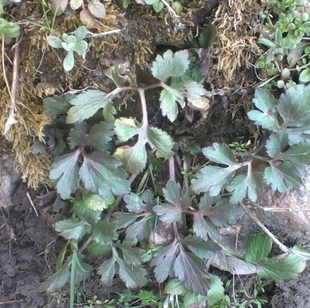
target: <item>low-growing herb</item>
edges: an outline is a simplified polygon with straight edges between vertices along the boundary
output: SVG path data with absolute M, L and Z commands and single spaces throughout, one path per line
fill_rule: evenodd
M 62 36 L 62 40 L 57 37 L 53 36 L 49 36 L 47 40 L 48 44 L 52 47 L 58 49 L 63 49 L 68 53 L 64 59 L 63 64 L 65 71 L 69 71 L 73 69 L 75 61 L 74 58 L 74 52 L 81 56 L 86 52 L 88 47 L 88 43 L 84 40 L 87 34 L 87 30 L 85 26 L 81 26 L 75 31 L 74 35 L 70 35 L 65 32 Z

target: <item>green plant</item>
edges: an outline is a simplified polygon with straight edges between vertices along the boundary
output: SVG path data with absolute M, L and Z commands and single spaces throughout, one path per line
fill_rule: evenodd
M 48 43 L 51 47 L 59 49 L 64 49 L 67 53 L 67 54 L 63 62 L 63 66 L 66 71 L 70 71 L 74 66 L 74 53 L 77 53 L 78 55 L 82 55 L 86 52 L 88 47 L 88 43 L 84 40 L 87 34 L 87 30 L 85 26 L 81 26 L 75 31 L 74 35 L 70 35 L 65 33 L 62 36 L 62 40 L 57 37 L 53 36 L 49 36 L 47 40 Z
M 309 1 L 305 0 L 296 0 L 284 2 L 280 1 L 263 1 L 266 8 L 261 14 L 265 21 L 263 35 L 258 41 L 269 49 L 257 60 L 256 69 L 263 69 L 268 76 L 279 77 L 279 80 L 275 83 L 273 80 L 273 85 L 277 85 L 278 88 L 288 87 L 295 84 L 292 81 L 297 74 L 300 82 L 306 83 L 310 81 L 310 72 L 308 68 L 309 63 L 308 50 L 308 42 L 307 37 L 310 32 L 310 27 L 309 16 L 307 9 L 309 6 Z
M 260 278 L 256 283 L 253 284 L 251 293 L 244 289 L 238 289 L 233 291 L 233 294 L 227 295 L 222 301 L 211 307 L 212 308 L 227 308 L 236 307 L 240 308 L 251 307 L 261 308 L 269 302 L 261 296 L 263 296 L 265 292 L 264 285 L 265 284 Z M 229 280 L 225 286 L 231 285 L 231 281 Z
M 104 74 L 114 82 L 116 88 L 108 93 L 97 90 L 86 90 L 74 95 L 48 98 L 44 102 L 47 114 L 53 117 L 64 130 L 58 135 L 50 128 L 49 144 L 60 145 L 53 148 L 56 157 L 52 165 L 50 175 L 61 197 L 72 202 L 71 216 L 54 224 L 57 232 L 68 241 L 58 259 L 56 272 L 39 289 L 52 293 L 70 281 L 70 308 L 74 305 L 75 286 L 92 271 L 92 267 L 84 263 L 82 253 L 87 250 L 103 259 L 98 271 L 102 282 L 109 284 L 117 274 L 128 288 L 142 287 L 148 283 L 148 272 L 144 263 L 148 262 L 153 269 L 157 282 L 163 283 L 170 278 L 175 278 L 174 282 L 183 291 L 179 294 L 167 293 L 167 302 L 171 304 L 181 296 L 185 308 L 194 302 L 205 300 L 211 305 L 222 299 L 223 288 L 219 278 L 209 273 L 206 260 L 220 251 L 255 264 L 260 274 L 265 275 L 264 268 L 269 267 L 269 277 L 279 280 L 291 277 L 301 270 L 300 259 L 285 255 L 284 259 L 297 265 L 285 276 L 275 276 L 276 271 L 283 267 L 287 273 L 286 262 L 273 262 L 273 258 L 266 258 L 271 250 L 263 249 L 266 253 L 260 257 L 252 253 L 255 247 L 261 247 L 266 239 L 251 241 L 246 255 L 241 255 L 218 244 L 221 236 L 217 228 L 235 223 L 243 214 L 242 208 L 235 203 L 247 197 L 256 200 L 262 175 L 252 170 L 252 161 L 257 159 L 269 164 L 265 172 L 265 181 L 282 192 L 291 184 L 300 184 L 297 171 L 309 158 L 310 143 L 306 142 L 310 113 L 306 113 L 310 88 L 304 86 L 292 87 L 277 101 L 267 90 L 256 89 L 254 104 L 261 111 L 250 111 L 249 117 L 264 128 L 272 131 L 270 138 L 252 153 L 242 152 L 242 162 L 238 162 L 233 152 L 228 146 L 216 144 L 201 151 L 213 162 L 229 167 L 207 166 L 199 170 L 192 183 L 192 191 L 175 182 L 173 139 L 168 133 L 158 128 L 150 126 L 148 120 L 148 104 L 145 93 L 156 88 L 161 88 L 159 96 L 161 112 L 171 123 L 176 120 L 180 107 L 204 111 L 208 105 L 208 93 L 201 84 L 190 79 L 190 53 L 186 50 L 174 52 L 168 50 L 162 56 L 158 55 L 151 67 L 151 72 L 157 83 L 143 87 L 127 86 L 126 65 L 117 65 L 106 70 Z M 170 159 L 170 177 L 160 195 L 155 195 L 151 190 L 135 193 L 130 183 L 147 167 L 147 161 L 156 155 L 158 159 Z M 119 117 L 113 104 L 116 97 L 127 91 L 137 92 L 140 98 L 141 118 Z M 152 301 L 148 293 L 141 293 L 139 299 L 144 304 Z M 247 176 L 239 175 L 234 179 L 236 171 L 247 167 Z M 256 155 L 265 145 L 269 158 Z M 230 198 L 221 196 L 221 191 L 226 188 L 232 194 Z M 122 211 L 118 208 L 123 199 Z
M 189 51 L 180 51 L 173 54 L 170 50 L 157 57 L 152 66 L 152 75 L 160 81 L 153 85 L 142 88 L 124 86 L 127 80 L 123 74 L 126 69 L 122 66 L 117 66 L 106 71 L 106 75 L 113 80 L 117 88 L 109 93 L 96 90 L 88 90 L 74 96 L 49 98 L 44 102 L 48 113 L 60 121 L 59 115 L 67 113 L 65 127 L 69 129 L 68 138 L 68 147 L 63 145 L 60 153 L 69 149 L 70 153 L 59 156 L 53 164 L 50 177 L 57 182 L 56 187 L 62 199 L 69 199 L 74 192 L 76 196 L 72 201 L 72 218 L 56 223 L 55 227 L 58 232 L 69 241 L 71 249 L 72 256 L 65 261 L 62 254 L 59 270 L 40 288 L 53 292 L 67 282 L 70 275 L 71 294 L 73 299 L 74 287 L 92 269 L 83 263 L 81 252 L 90 245 L 102 245 L 111 247 L 103 253 L 110 254 L 110 259 L 102 264 L 99 271 L 102 275 L 102 281 L 111 281 L 117 272 L 128 287 L 142 286 L 147 283 L 146 272 L 139 259 L 146 251 L 136 246 L 138 241 L 147 240 L 158 218 L 163 221 L 179 221 L 182 217 L 181 208 L 177 209 L 180 213 L 175 218 L 173 211 L 170 218 L 161 213 L 163 207 L 150 192 L 145 192 L 141 197 L 130 192 L 130 183 L 123 168 L 128 172 L 136 174 L 142 171 L 146 166 L 148 154 L 147 144 L 159 157 L 168 158 L 173 155 L 172 149 L 174 144 L 170 136 L 159 128 L 149 126 L 145 95 L 145 91 L 158 87 L 164 88 L 160 96 L 162 113 L 172 121 L 176 119 L 179 105 L 198 109 L 209 101 L 203 97 L 208 93 L 199 83 L 189 80 L 181 80 L 168 81 L 173 77 L 182 77 L 189 67 Z M 115 109 L 112 104 L 114 98 L 124 91 L 137 91 L 140 97 L 142 116 L 141 123 L 132 118 L 114 119 Z M 195 251 L 195 246 L 202 242 L 197 238 L 189 238 L 182 244 L 178 238 L 179 230 L 175 228 L 175 239 L 171 248 L 181 255 L 176 275 L 183 275 L 184 263 L 188 259 L 193 265 L 200 260 L 193 252 L 183 252 L 186 246 Z M 168 202 L 175 203 L 173 195 L 181 197 L 181 186 L 172 181 L 167 183 L 167 189 L 164 193 Z M 200 281 L 191 285 L 189 274 L 180 278 L 191 288 L 199 288 L 199 292 L 206 292 L 208 284 L 204 280 L 205 274 L 198 268 L 201 276 Z M 111 216 L 122 195 L 126 201 L 128 213 L 116 212 Z M 112 138 L 116 135 L 120 142 L 130 141 L 134 145 L 119 146 L 113 149 Z M 120 243 L 117 231 L 126 228 L 126 241 Z M 102 108 L 101 121 L 90 122 Z M 217 245 L 206 243 L 206 250 L 218 250 Z M 188 208 L 191 202 L 186 193 L 183 208 Z M 163 252 L 155 249 L 153 253 L 158 259 Z M 166 280 L 158 271 L 159 281 Z M 153 208 L 159 211 L 157 219 Z M 197 213 L 198 221 L 202 219 L 202 215 Z M 51 136 L 50 141 L 55 143 L 55 138 Z M 119 197 L 114 203 L 113 195 Z M 224 201 L 219 207 L 227 206 Z M 123 167 L 120 162 L 117 158 L 122 159 Z M 70 102 L 69 110 L 66 101 Z M 212 199 L 207 202 L 218 202 Z M 114 155 L 109 154 L 114 149 Z M 229 221 L 235 218 L 230 217 Z
M 155 12 L 160 12 L 165 6 L 170 5 L 167 3 L 171 2 L 171 9 L 178 13 L 182 11 L 184 9 L 183 8 L 182 4 L 178 1 L 168 0 L 164 1 L 160 0 L 141 0 L 143 1 L 137 0 L 122 0 L 122 6 L 126 9 L 129 5 L 135 1 L 136 2 L 139 4 L 152 5 L 153 8 Z
M 299 185 L 302 183 L 299 175 L 299 171 L 304 164 L 309 164 L 310 144 L 308 140 L 309 136 L 308 134 L 310 115 L 307 111 L 309 107 L 310 86 L 297 85 L 299 86 L 289 88 L 285 93 L 281 95 L 278 102 L 269 91 L 260 88 L 256 89 L 253 102 L 258 110 L 253 110 L 248 113 L 248 117 L 263 128 L 272 132 L 265 142 L 262 143 L 260 147 L 252 152 L 248 152 L 240 154 L 231 150 L 226 144 L 213 144 L 213 146 L 202 149 L 203 154 L 212 162 L 227 166 L 207 166 L 203 168 L 197 173 L 196 178 L 192 183 L 192 188 L 196 193 L 205 192 L 209 192 L 211 196 L 217 196 L 224 188 L 232 194 L 230 198 L 230 202 L 237 203 L 241 201 L 246 197 L 255 202 L 261 189 L 263 180 L 268 184 L 270 184 L 272 189 L 283 193 L 287 192 L 290 187 Z M 253 169 L 253 162 L 260 161 L 261 165 L 265 167 L 263 174 Z M 267 155 L 260 156 L 259 153 L 265 151 Z M 238 155 L 241 160 L 240 163 L 237 159 Z
M 104 4 L 99 1 L 101 0 L 87 0 L 87 6 L 84 0 L 65 0 L 67 1 L 59 0 L 51 0 L 51 9 L 54 14 L 58 16 L 63 14 L 67 8 L 68 4 L 72 10 L 77 10 L 81 9 L 80 13 L 80 20 L 87 28 L 91 28 L 95 22 L 95 18 L 101 19 L 105 18 L 106 14 L 106 10 Z

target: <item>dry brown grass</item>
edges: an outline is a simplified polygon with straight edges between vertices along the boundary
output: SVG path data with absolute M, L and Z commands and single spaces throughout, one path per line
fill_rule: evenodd
M 242 67 L 250 68 L 252 64 L 261 52 L 259 47 L 257 45 L 257 39 L 256 34 L 258 31 L 258 27 L 256 21 L 258 12 L 260 7 L 257 0 L 226 0 L 221 3 L 215 13 L 215 18 L 214 22 L 218 30 L 217 40 L 214 47 L 216 56 L 218 59 L 218 70 L 222 72 L 226 82 L 226 86 L 233 86 L 237 78 L 238 70 Z

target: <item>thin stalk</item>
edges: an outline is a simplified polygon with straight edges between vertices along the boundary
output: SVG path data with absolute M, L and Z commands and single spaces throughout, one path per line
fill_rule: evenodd
M 110 35 L 119 33 L 122 31 L 119 29 L 115 29 L 117 30 L 113 30 L 101 33 L 96 33 L 88 32 L 87 37 L 94 38 L 99 38 L 101 37 Z
M 175 161 L 173 156 L 169 158 L 169 178 L 174 181 L 175 181 Z
M 251 161 L 247 164 L 248 168 L 247 173 L 247 177 L 250 178 L 252 173 L 252 161 Z
M 133 86 L 129 86 L 119 87 L 113 90 L 111 93 L 120 93 L 126 91 L 144 91 L 160 87 L 162 87 L 162 83 L 160 82 L 155 84 L 143 87 Z
M 87 247 L 93 239 L 93 238 L 94 237 L 90 236 L 80 249 L 77 251 L 80 253 L 82 253 Z
M 274 79 L 280 76 L 280 74 L 276 74 L 276 75 L 270 78 L 261 84 L 257 86 L 260 88 L 264 87 L 264 86 Z
M 293 254 L 309 259 L 310 259 L 310 253 L 295 251 L 286 246 L 279 241 L 263 224 L 257 217 L 245 204 L 241 202 L 240 204 L 246 213 L 250 216 L 252 220 L 254 220 L 259 227 L 271 238 L 274 243 L 278 245 L 278 246 L 282 251 L 286 253 Z
M 153 171 L 153 166 L 151 165 L 150 164 L 148 168 L 149 172 L 151 178 L 154 191 L 154 195 L 157 195 L 157 187 L 154 176 Z
M 142 177 L 142 178 L 139 183 L 138 187 L 136 191 L 136 195 L 137 193 L 138 195 L 142 192 L 143 192 L 147 184 L 150 174 L 149 168 L 147 168 Z
M 11 100 L 12 102 L 12 96 L 10 87 L 7 77 L 6 73 L 4 56 L 5 54 L 4 41 L 4 37 L 2 40 L 2 62 L 3 76 L 9 93 Z
M 76 263 L 71 261 L 71 267 L 70 284 L 70 308 L 74 308 L 75 291 L 75 287 L 76 269 Z M 75 253 L 77 252 L 72 252 Z
M 271 164 L 271 161 L 274 161 L 267 158 L 261 156 L 257 156 L 257 154 L 254 158 L 268 163 Z
M 175 222 L 172 223 L 173 229 L 173 230 L 175 238 L 176 239 L 179 241 L 180 240 L 179 235 L 178 228 L 177 227 L 177 223 Z
M 148 116 L 146 100 L 145 95 L 145 89 L 143 89 L 139 88 L 138 91 L 140 98 L 141 105 L 142 111 L 142 125 L 143 127 L 147 127 L 148 125 Z

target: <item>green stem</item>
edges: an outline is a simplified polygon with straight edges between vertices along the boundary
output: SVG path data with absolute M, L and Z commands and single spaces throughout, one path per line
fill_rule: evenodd
M 70 284 L 70 308 L 74 308 L 75 290 L 76 266 L 75 262 L 72 262 L 71 260 L 71 267 Z M 76 251 L 74 251 L 72 256 L 72 260 L 74 258 L 74 254 L 76 254 Z
M 136 195 L 137 193 L 138 195 L 143 192 L 147 184 L 148 178 L 149 180 L 150 172 L 149 168 L 147 168 L 147 169 L 144 173 L 141 180 L 140 181 L 138 187 L 136 191 Z
M 138 91 L 140 98 L 141 105 L 142 111 L 142 127 L 148 127 L 148 116 L 146 100 L 145 95 L 145 90 L 140 88 Z
M 93 239 L 93 238 L 91 235 L 79 250 L 78 249 L 79 253 L 82 253 L 87 247 Z
M 220 246 L 225 254 L 228 255 L 232 256 L 236 258 L 244 261 L 244 256 L 231 249 L 226 247 L 219 243 L 215 241 L 214 241 L 216 244 Z
M 144 91 L 160 87 L 163 87 L 163 83 L 161 82 L 159 83 L 158 83 L 144 87 L 132 86 L 119 87 L 112 91 L 111 93 L 115 91 L 118 93 L 126 91 Z

